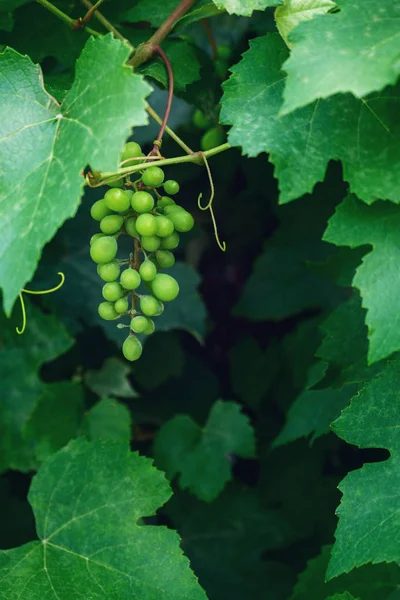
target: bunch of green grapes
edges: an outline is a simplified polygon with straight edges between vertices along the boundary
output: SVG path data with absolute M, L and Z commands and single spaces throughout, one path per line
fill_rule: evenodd
M 90 256 L 97 265 L 97 273 L 104 282 L 102 292 L 104 300 L 98 307 L 99 315 L 106 320 L 114 320 L 126 316 L 130 318 L 130 325 L 118 324 L 119 328 L 130 327 L 129 335 L 124 341 L 122 350 L 126 359 L 133 361 L 138 359 L 142 352 L 142 345 L 136 334 L 150 335 L 156 327 L 152 318 L 162 314 L 165 302 L 173 301 L 179 293 L 179 284 L 171 275 L 162 272 L 175 264 L 175 258 L 172 252 L 179 244 L 179 234 L 190 231 L 195 223 L 192 215 L 174 201 L 171 197 L 179 192 L 179 183 L 173 180 L 164 181 L 164 171 L 155 165 L 144 170 L 139 178 L 133 183 L 127 181 L 132 189 L 125 189 L 123 179 L 115 183 L 117 187 L 113 187 L 106 192 L 104 198 L 95 202 L 91 208 L 91 217 L 100 223 L 100 232 L 91 237 Z M 143 156 L 140 146 L 134 142 L 130 142 L 125 145 L 122 155 L 123 166 L 130 164 L 130 160 Z M 133 238 L 133 250 L 128 257 L 117 259 L 119 237 L 124 235 Z M 166 195 L 160 195 L 161 188 Z

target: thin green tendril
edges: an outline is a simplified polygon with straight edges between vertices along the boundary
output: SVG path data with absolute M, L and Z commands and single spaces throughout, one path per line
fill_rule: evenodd
M 56 286 L 48 290 L 39 291 L 35 291 L 24 289 L 23 288 L 19 294 L 19 297 L 21 305 L 22 315 L 22 326 L 20 330 L 17 326 L 16 330 L 19 335 L 23 334 L 26 328 L 27 321 L 25 304 L 22 293 L 25 293 L 33 295 L 42 295 L 51 293 L 56 291 L 61 288 L 65 281 L 65 276 L 62 272 L 58 272 L 58 274 L 61 278 L 61 282 Z
M 200 210 L 205 211 L 209 209 L 213 225 L 215 238 L 218 245 L 222 252 L 226 252 L 226 245 L 225 241 L 221 242 L 219 236 L 217 224 L 212 205 L 215 193 L 214 185 L 210 168 L 206 157 L 203 152 L 198 152 L 202 157 L 206 167 L 210 183 L 211 193 L 208 203 L 204 206 L 200 203 L 203 195 L 202 193 L 199 194 L 198 199 L 198 206 Z

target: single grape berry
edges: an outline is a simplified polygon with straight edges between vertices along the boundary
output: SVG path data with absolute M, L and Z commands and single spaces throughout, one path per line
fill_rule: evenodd
M 161 242 L 161 238 L 157 237 L 159 236 L 151 235 L 153 236 L 142 236 L 141 242 L 142 244 L 143 249 L 149 252 L 153 252 L 157 250 L 160 246 Z
M 155 278 L 152 283 L 152 291 L 155 296 L 161 301 L 166 302 L 171 301 L 175 299 L 179 293 L 179 286 L 177 282 L 174 278 L 167 274 L 161 273 L 162 274 L 157 274 Z
M 124 342 L 122 347 L 122 351 L 125 358 L 130 361 L 134 361 L 140 358 L 142 351 L 142 346 L 140 342 L 136 336 L 130 335 Z
M 123 295 L 123 291 L 122 287 L 119 282 L 112 282 L 106 283 L 103 287 L 102 293 L 105 300 L 112 302 L 116 302 Z
M 151 194 L 145 191 L 135 192 L 132 196 L 131 201 L 131 205 L 134 210 L 139 213 L 143 213 L 150 212 L 154 207 L 154 200 Z
M 119 276 L 120 272 L 120 265 L 114 261 L 109 263 L 103 264 L 99 264 L 97 268 L 97 272 L 101 279 L 107 282 L 112 282 L 116 280 Z
M 212 123 L 210 119 L 204 115 L 204 114 L 200 109 L 196 109 L 194 113 L 193 114 L 192 121 L 195 126 L 199 129 L 208 129 L 211 125 Z
M 130 206 L 130 199 L 123 189 L 114 188 L 107 191 L 104 197 L 104 201 L 107 207 L 113 211 L 117 212 L 121 212 L 127 210 Z
M 124 297 L 125 298 L 120 298 L 115 302 L 114 307 L 116 312 L 120 314 L 125 313 L 128 309 L 129 308 L 129 304 L 128 299 Z
M 168 250 L 158 250 L 155 254 L 155 256 L 157 263 L 160 267 L 161 268 L 168 268 L 172 267 L 175 263 L 175 258 L 173 254 Z
M 139 273 L 134 269 L 128 268 L 121 273 L 120 282 L 123 287 L 128 290 L 133 290 L 137 288 L 140 284 L 141 280 Z
M 107 182 L 107 185 L 112 188 L 123 188 L 124 186 L 124 179 L 122 178 L 116 180 L 111 182 Z
M 122 216 L 118 215 L 110 215 L 105 217 L 104 217 L 100 223 L 100 228 L 103 233 L 110 235 L 116 233 L 120 230 L 124 220 Z
M 147 316 L 156 316 L 160 315 L 163 311 L 163 305 L 158 299 L 153 296 L 149 295 L 145 295 L 140 297 L 140 308 L 143 314 Z
M 164 173 L 162 169 L 156 166 L 152 166 L 145 170 L 142 176 L 142 181 L 146 186 L 153 187 L 158 187 L 163 184 L 164 178 Z
M 103 199 L 96 201 L 92 206 L 90 212 L 93 219 L 97 221 L 101 221 L 104 217 L 111 214 L 112 212 L 108 207 L 105 202 L 104 199 Z
M 136 228 L 136 217 L 129 217 L 125 222 L 125 229 L 127 234 L 133 237 L 139 237 L 139 234 Z
M 108 263 L 112 261 L 115 257 L 117 253 L 118 248 L 116 239 L 112 237 L 108 236 L 103 236 L 103 237 L 96 239 L 92 244 L 90 248 L 90 255 L 93 261 L 97 263 Z
M 140 265 L 139 272 L 140 276 L 142 280 L 148 282 L 153 280 L 157 274 L 157 268 L 155 264 L 151 261 L 150 260 L 146 260 Z
M 226 139 L 224 131 L 219 127 L 215 127 L 208 130 L 202 137 L 200 142 L 201 150 L 205 151 L 209 150 L 224 143 Z
M 194 220 L 191 214 L 182 208 L 180 211 L 176 211 L 172 212 L 169 216 L 175 228 L 179 232 L 188 232 L 193 228 L 194 224 Z
M 97 233 L 93 235 L 90 239 L 90 245 L 97 239 L 101 238 L 99 237 L 103 237 L 106 235 L 103 233 Z
M 231 53 L 231 48 L 227 45 L 219 45 L 217 48 L 217 52 L 218 58 L 228 61 L 230 59 Z
M 131 160 L 130 161 L 127 159 L 137 158 L 143 156 L 143 154 L 140 145 L 135 142 L 127 142 L 124 147 L 121 156 L 121 162 L 124 162 L 124 166 L 129 166 L 134 164 L 139 161 Z
M 148 321 L 146 329 L 143 332 L 143 334 L 147 335 L 151 335 L 155 330 L 155 325 L 153 320 L 149 318 L 146 320 Z
M 181 206 L 175 204 L 173 205 L 169 205 L 165 206 L 163 210 L 166 215 L 169 215 L 175 211 L 184 210 Z
M 136 228 L 139 234 L 143 236 L 150 236 L 155 235 L 157 230 L 156 221 L 156 217 L 151 214 L 146 213 L 144 214 L 140 214 L 137 219 L 136 224 Z
M 155 218 L 156 230 L 156 234 L 160 237 L 166 237 L 172 234 L 174 230 L 174 225 L 171 219 L 165 216 L 156 216 Z
M 148 321 L 150 320 L 146 317 L 142 316 L 136 316 L 131 320 L 130 327 L 134 332 L 139 333 L 144 333 L 144 332 L 148 326 Z
M 167 180 L 164 184 L 163 186 L 166 193 L 170 195 L 174 195 L 178 193 L 180 188 L 179 184 L 177 181 L 173 180 Z
M 116 311 L 114 307 L 114 304 L 110 302 L 102 302 L 98 307 L 98 312 L 101 318 L 105 320 L 112 320 L 118 317 L 118 313 Z
M 160 245 L 161 249 L 172 250 L 176 248 L 179 244 L 180 239 L 178 234 L 174 231 L 171 235 L 164 238 L 161 238 L 161 242 Z
M 175 201 L 167 196 L 161 196 L 157 201 L 157 207 L 159 208 L 163 208 L 169 205 L 175 205 Z

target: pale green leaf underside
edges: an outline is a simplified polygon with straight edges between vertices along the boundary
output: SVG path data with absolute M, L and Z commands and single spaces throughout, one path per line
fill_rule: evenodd
M 397 183 L 400 179 L 400 124 L 398 118 L 400 96 L 397 88 L 391 88 L 362 100 L 356 98 L 351 94 L 335 96 L 325 100 L 318 100 L 313 104 L 283 117 L 279 116 L 286 76 L 281 67 L 289 51 L 278 33 L 250 41 L 250 50 L 245 53 L 241 61 L 233 67 L 231 76 L 224 86 L 221 115 L 222 122 L 232 125 L 228 138 L 232 145 L 242 147 L 244 155 L 256 156 L 262 152 L 270 153 L 269 159 L 275 165 L 275 175 L 279 182 L 280 202 L 285 203 L 312 191 L 315 184 L 324 179 L 327 165 L 330 159 L 341 160 L 343 165 L 344 179 L 349 182 L 351 190 L 360 198 L 369 203 L 379 198 L 400 202 L 400 189 Z
M 275 14 L 275 19 L 277 27 L 282 37 L 289 47 L 293 47 L 293 45 L 288 38 L 290 32 L 302 22 L 310 20 L 316 16 L 324 14 L 336 6 L 335 2 L 332 0 L 285 0 L 284 4 L 276 9 Z
M 213 0 L 217 8 L 226 10 L 229 14 L 233 14 L 250 17 L 252 12 L 256 10 L 263 10 L 268 7 L 274 7 L 280 5 L 282 2 L 282 0 Z
M 378 0 L 338 0 L 340 11 L 334 14 L 322 16 L 302 24 L 291 34 L 290 39 L 294 47 L 291 56 L 283 66 L 288 75 L 285 90 L 285 101 L 281 112 L 287 113 L 312 102 L 319 98 L 324 98 L 342 92 L 352 92 L 355 96 L 362 97 L 396 83 L 400 71 L 399 52 L 400 32 L 399 28 L 400 10 L 400 0 L 392 0 L 385 2 Z
M 69 600 L 83 598 L 94 600 L 178 600 L 206 600 L 206 596 L 200 587 L 179 547 L 179 538 L 175 532 L 163 527 L 138 525 L 138 518 L 151 515 L 170 498 L 170 488 L 163 475 L 154 468 L 149 459 L 130 453 L 128 444 L 113 442 L 88 442 L 77 439 L 44 463 L 31 485 L 29 499 L 35 514 L 37 530 L 40 540 L 0 553 L 0 599 L 5 600 Z
M 111 170 L 117 167 L 121 148 L 133 125 L 143 125 L 147 121 L 144 99 L 150 90 L 149 86 L 124 63 L 129 55 L 129 47 L 110 35 L 99 39 L 89 39 L 77 63 L 75 81 L 61 106 L 44 91 L 41 69 L 27 58 L 8 48 L 0 57 L 0 90 L 2 97 L 0 112 L 0 206 L 3 217 L 0 228 L 0 285 L 3 289 L 5 310 L 9 313 L 15 299 L 21 289 L 32 276 L 44 245 L 53 235 L 66 218 L 73 216 L 78 206 L 84 183 L 81 171 L 88 163 L 98 170 Z

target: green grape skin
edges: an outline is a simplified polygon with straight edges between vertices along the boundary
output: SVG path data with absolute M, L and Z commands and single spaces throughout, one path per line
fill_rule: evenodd
M 157 237 L 159 236 L 151 235 L 153 236 L 142 236 L 141 240 L 141 244 L 144 250 L 151 252 L 157 251 L 162 242 L 161 238 Z
M 141 278 L 139 274 L 136 270 L 131 268 L 127 268 L 121 273 L 120 282 L 123 287 L 128 290 L 133 290 L 140 286 Z
M 212 123 L 210 119 L 205 116 L 203 112 L 199 109 L 196 109 L 193 114 L 192 119 L 192 121 L 195 127 L 199 129 L 204 129 L 202 130 L 208 129 L 211 125 Z
M 115 310 L 118 314 L 122 314 L 128 311 L 129 305 L 128 299 L 124 297 L 119 299 L 115 302 L 114 306 Z
M 158 250 L 155 254 L 156 261 L 160 268 L 168 268 L 172 267 L 175 263 L 175 258 L 173 254 L 168 250 Z
M 112 212 L 108 207 L 105 202 L 104 199 L 102 199 L 97 201 L 91 206 L 90 213 L 93 219 L 97 221 L 100 221 L 105 217 L 111 214 Z
M 128 235 L 138 238 L 139 234 L 136 228 L 136 217 L 129 217 L 125 222 L 125 230 Z
M 182 210 L 171 213 L 169 217 L 173 223 L 175 229 L 179 232 L 188 232 L 193 228 L 194 224 L 194 219 L 190 213 L 183 209 Z
M 125 189 L 124 192 L 128 197 L 131 202 L 131 200 L 132 196 L 134 192 L 132 189 Z
M 166 215 L 169 215 L 175 211 L 184 210 L 181 206 L 175 204 L 173 205 L 169 205 L 165 206 L 163 210 Z
M 123 343 L 122 350 L 124 357 L 128 360 L 132 362 L 138 360 L 142 353 L 142 346 L 140 342 L 136 336 L 130 335 Z
M 112 320 L 116 319 L 119 315 L 118 314 L 115 310 L 114 305 L 112 302 L 102 302 L 98 307 L 98 312 L 101 318 L 105 320 Z
M 145 191 L 138 191 L 133 194 L 131 200 L 131 205 L 134 210 L 139 213 L 146 213 L 151 211 L 154 207 L 154 200 L 151 194 Z
M 174 278 L 167 274 L 161 273 L 162 274 L 157 274 L 155 278 L 152 283 L 152 292 L 160 301 L 167 302 L 174 300 L 178 296 L 179 292 L 179 287 L 178 283 Z
M 139 272 L 140 276 L 143 281 L 148 282 L 152 281 L 154 279 L 157 274 L 157 268 L 155 264 L 151 261 L 150 260 L 146 260 L 140 265 Z
M 174 226 L 173 221 L 169 218 L 165 216 L 155 216 L 156 231 L 156 235 L 160 237 L 166 237 L 170 235 L 174 232 Z
M 116 180 L 111 182 L 108 182 L 105 184 L 112 188 L 123 188 L 124 186 L 124 179 L 122 178 Z
M 112 282 L 119 278 L 120 272 L 120 267 L 118 263 L 114 261 L 103 264 L 99 264 L 97 268 L 97 272 L 101 279 L 107 282 Z
M 217 54 L 218 58 L 228 61 L 230 59 L 231 55 L 231 48 L 227 45 L 219 45 L 217 48 Z
M 124 190 L 118 188 L 114 188 L 107 191 L 104 197 L 104 201 L 107 207 L 111 210 L 115 212 L 122 212 L 130 208 L 130 199 Z
M 200 142 L 201 150 L 205 151 L 209 150 L 224 143 L 226 139 L 224 131 L 219 127 L 215 127 L 208 130 L 202 137 Z
M 122 216 L 118 215 L 109 215 L 104 217 L 100 223 L 100 228 L 103 233 L 110 235 L 117 233 L 121 228 L 124 220 Z
M 120 162 L 124 162 L 124 166 L 129 166 L 139 162 L 134 160 L 128 160 L 131 159 L 136 158 L 144 156 L 141 148 L 139 144 L 135 142 L 129 142 L 125 144 L 122 152 Z
M 176 248 L 179 244 L 180 239 L 178 234 L 174 231 L 170 236 L 163 238 L 161 238 L 160 248 L 163 249 L 168 250 L 172 250 Z
M 136 224 L 136 229 L 140 235 L 145 236 L 152 236 L 156 234 L 157 229 L 156 222 L 156 217 L 151 214 L 145 213 L 141 214 L 137 217 Z
M 143 334 L 147 335 L 151 335 L 155 330 L 155 325 L 153 320 L 149 318 L 146 320 L 148 321 L 146 329 L 143 332 Z
M 155 316 L 162 314 L 163 310 L 163 305 L 158 299 L 151 295 L 144 295 L 140 297 L 140 306 L 141 312 L 145 315 L 150 317 Z
M 161 209 L 166 207 L 167 206 L 176 204 L 175 201 L 167 196 L 161 196 L 157 201 L 157 207 Z
M 109 236 L 103 236 L 103 237 L 96 239 L 92 244 L 90 248 L 90 255 L 93 261 L 100 264 L 107 263 L 111 262 L 115 257 L 117 253 L 118 248 L 116 238 Z
M 103 296 L 105 300 L 112 302 L 116 302 L 123 295 L 123 291 L 122 287 L 119 282 L 109 282 L 104 285 L 102 291 Z
M 144 333 L 144 332 L 148 326 L 148 318 L 144 316 L 136 316 L 131 320 L 130 327 L 135 333 Z
M 142 176 L 142 181 L 144 185 L 151 187 L 157 187 L 161 186 L 164 180 L 165 175 L 162 169 L 156 166 L 152 166 L 145 170 Z
M 103 233 L 95 233 L 90 239 L 90 245 L 92 245 L 95 240 L 105 236 L 105 234 Z
M 166 193 L 166 194 L 170 195 L 174 195 L 178 193 L 180 189 L 180 187 L 178 182 L 174 180 L 169 180 L 165 181 L 163 186 Z

